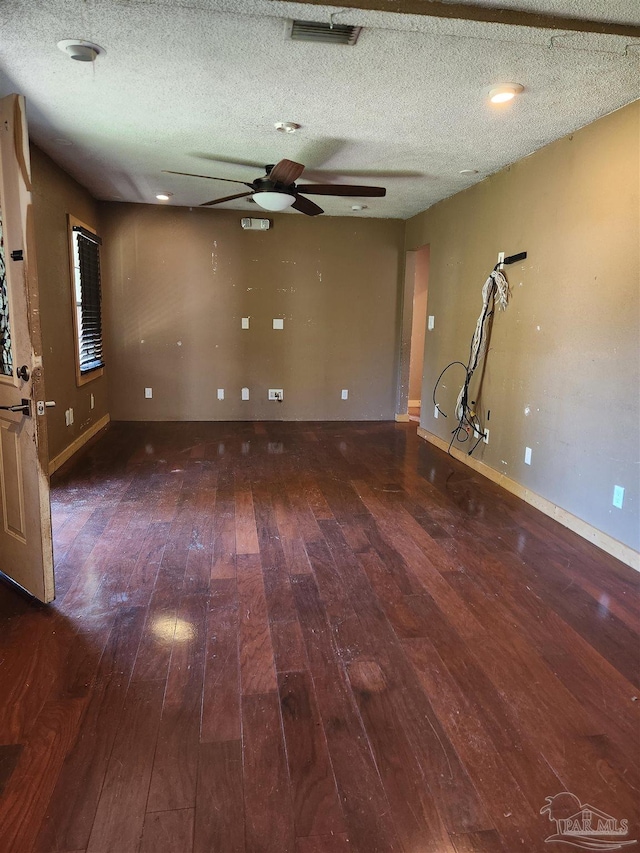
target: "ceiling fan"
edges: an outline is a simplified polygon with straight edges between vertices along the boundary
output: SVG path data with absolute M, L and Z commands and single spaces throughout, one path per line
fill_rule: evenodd
M 238 183 L 248 187 L 248 191 L 206 202 L 202 206 L 210 206 L 249 196 L 262 208 L 269 211 L 280 211 L 290 207 L 306 215 L 313 216 L 323 213 L 322 209 L 305 195 L 325 195 L 358 197 L 385 197 L 386 188 L 363 185 L 319 184 L 296 185 L 295 181 L 301 176 L 305 167 L 301 164 L 283 158 L 278 164 L 265 166 L 266 175 L 249 183 L 225 178 L 164 170 L 166 173 Z

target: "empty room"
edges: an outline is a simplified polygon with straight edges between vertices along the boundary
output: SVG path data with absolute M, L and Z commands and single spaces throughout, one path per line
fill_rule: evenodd
M 636 0 L 352 0 L 335 7 L 314 0 L 3 0 L 0 17 L 0 853 L 500 853 L 638 849 L 640 837 L 640 14 Z

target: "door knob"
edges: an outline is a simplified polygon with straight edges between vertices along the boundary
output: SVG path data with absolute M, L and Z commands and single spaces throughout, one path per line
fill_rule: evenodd
M 16 369 L 16 376 L 24 381 L 28 381 L 30 377 L 30 373 L 26 364 Z

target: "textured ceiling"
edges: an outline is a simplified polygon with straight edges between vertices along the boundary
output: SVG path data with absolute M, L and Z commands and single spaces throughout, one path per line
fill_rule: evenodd
M 162 174 L 163 168 L 249 181 L 263 172 L 260 165 L 288 157 L 309 167 L 302 180 L 381 184 L 389 190 L 385 199 L 366 199 L 368 209 L 356 215 L 406 218 L 550 142 L 640 96 L 640 39 L 549 30 L 258 0 L 12 0 L 0 2 L 0 94 L 16 91 L 26 95 L 31 136 L 44 150 L 99 198 L 154 203 L 156 191 L 172 191 L 171 204 L 193 205 L 237 191 L 232 184 Z M 485 5 L 636 24 L 640 22 L 639 0 L 482 0 Z M 333 11 L 336 21 L 365 27 L 355 48 L 285 41 L 286 17 L 325 21 Z M 95 41 L 108 51 L 93 64 L 73 62 L 55 47 L 64 37 Z M 525 93 L 509 107 L 491 108 L 485 95 L 492 84 L 511 80 L 524 84 Z M 358 199 L 314 197 L 329 214 L 348 215 Z M 273 123 L 284 120 L 299 122 L 303 128 L 292 137 L 277 132 Z M 257 207 L 243 200 L 223 206 L 255 212 Z M 476 175 L 459 175 L 462 169 L 477 169 Z

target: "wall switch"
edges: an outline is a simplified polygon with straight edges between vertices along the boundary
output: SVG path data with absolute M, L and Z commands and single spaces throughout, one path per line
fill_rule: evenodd
M 146 399 L 151 399 L 153 395 L 152 388 L 147 386 L 144 390 L 144 395 Z
M 90 396 L 90 408 L 92 411 L 95 407 L 95 398 L 93 393 L 91 393 Z
M 220 401 L 224 400 L 225 393 L 223 388 L 219 388 L 218 390 L 217 388 L 217 399 Z
M 427 326 L 428 330 L 433 330 L 435 325 L 435 319 L 434 315 L 429 315 L 428 317 L 428 321 Z
M 438 405 L 434 406 L 434 418 L 437 419 L 438 419 L 439 415 L 439 411 L 437 406 Z
M 249 327 L 249 317 L 245 317 L 241 318 L 241 328 L 245 330 L 250 328 Z
M 241 398 L 243 401 L 247 401 L 250 399 L 249 392 L 249 388 L 245 387 L 244 386 L 241 390 Z
M 65 410 L 65 425 L 68 427 L 70 425 L 69 414 L 69 409 Z
M 525 447 L 525 451 L 524 460 L 525 464 L 530 465 L 531 465 L 532 451 L 533 450 L 529 447 Z
M 276 330 L 282 330 L 284 327 L 284 320 L 281 318 L 274 318 L 273 321 L 273 329 Z
M 268 399 L 272 401 L 283 401 L 283 389 L 268 389 Z
M 349 393 L 348 389 L 343 389 L 341 392 L 341 399 L 343 400 L 347 400 L 349 395 Z
M 613 498 L 612 502 L 614 507 L 622 509 L 623 505 L 625 488 L 615 484 L 613 492 Z
M 484 433 L 483 440 L 485 444 L 488 444 L 489 442 L 489 430 L 485 428 Z
M 69 425 L 73 425 L 74 421 L 74 412 L 73 408 L 70 408 L 69 411 Z

